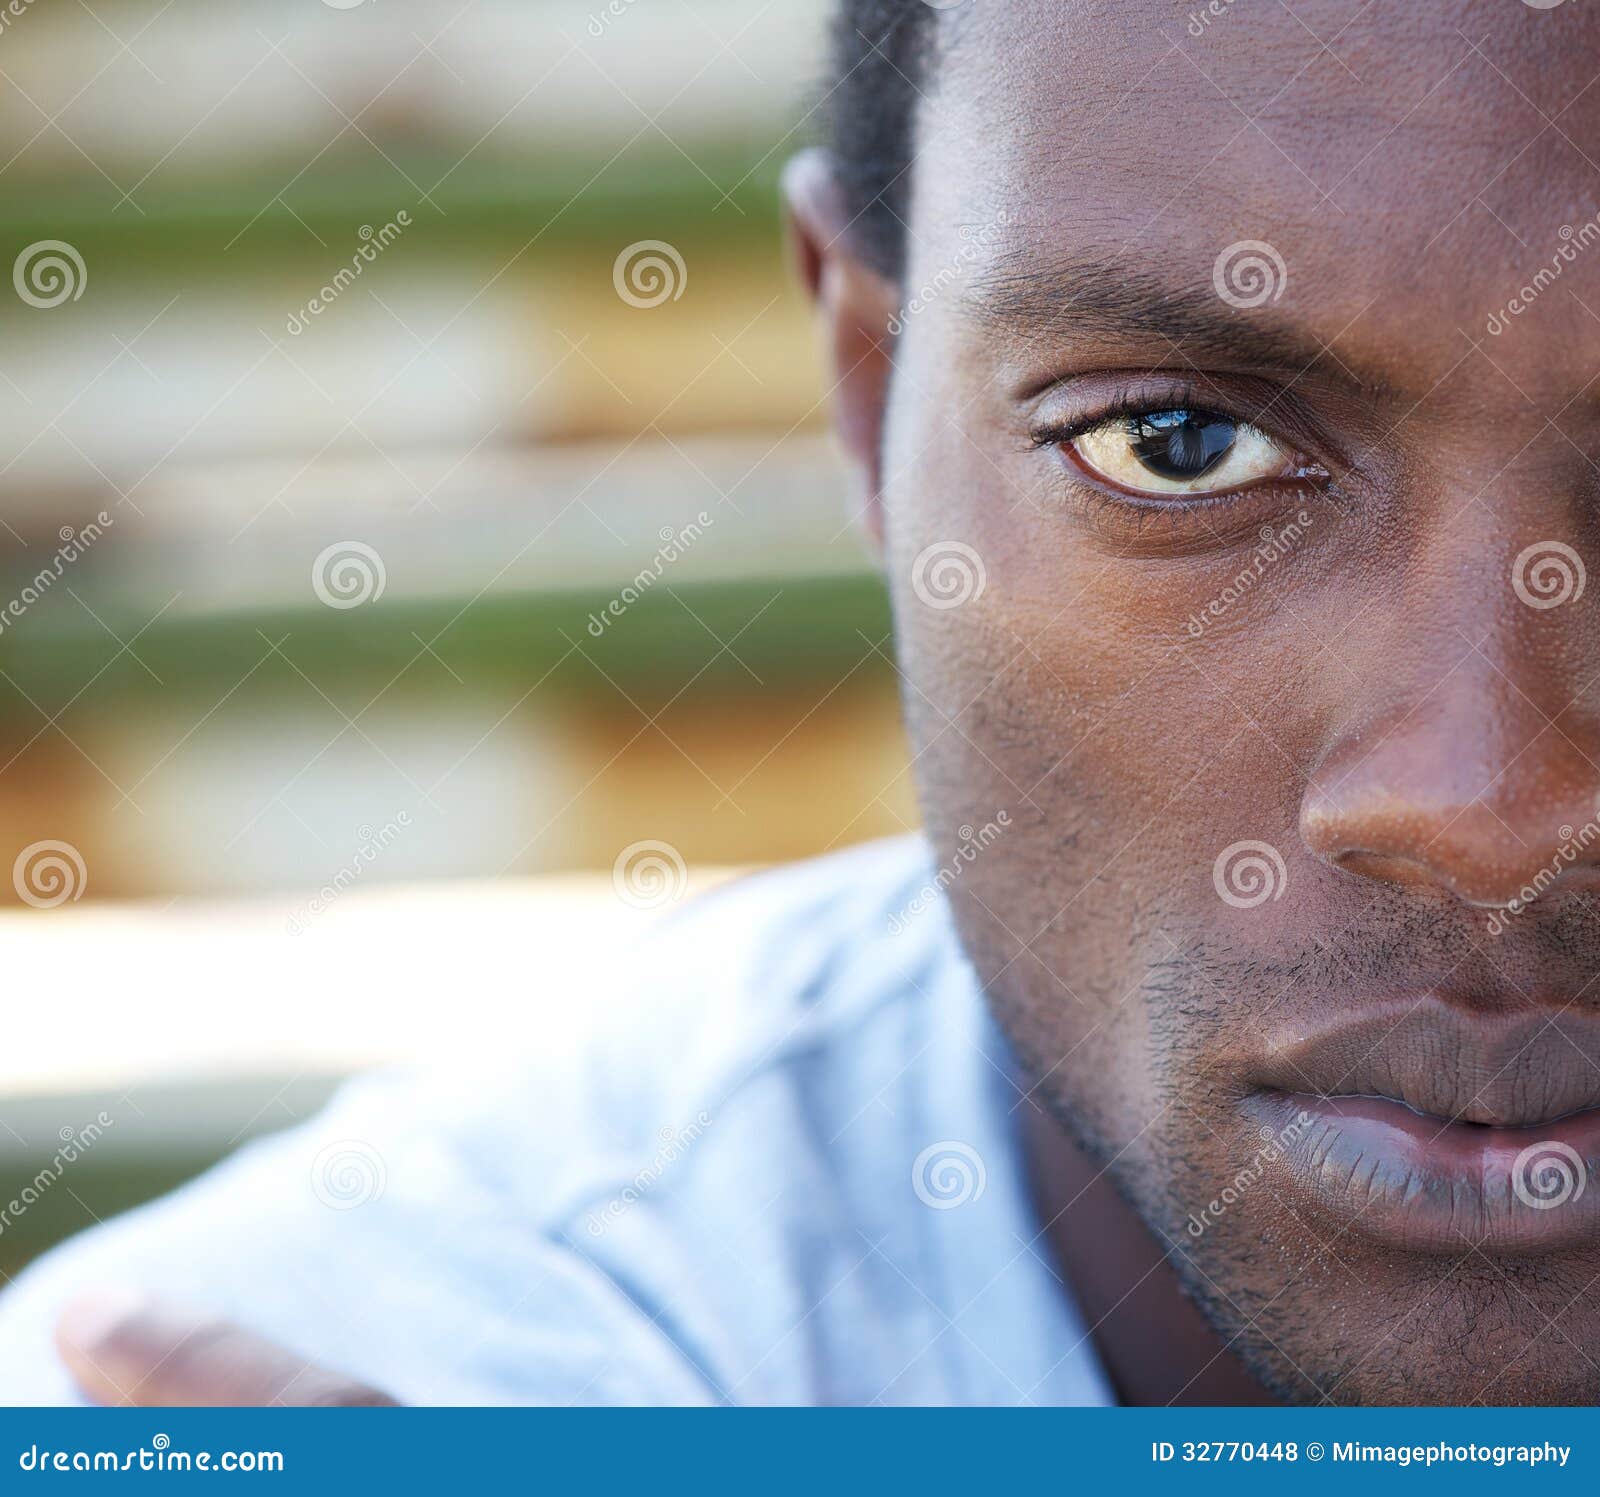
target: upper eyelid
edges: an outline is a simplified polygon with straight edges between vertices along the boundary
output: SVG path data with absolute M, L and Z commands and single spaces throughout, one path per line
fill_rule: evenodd
M 1241 430 L 1252 430 L 1287 452 L 1292 446 L 1269 430 L 1244 418 L 1196 404 L 1185 405 L 1174 403 L 1167 405 L 1145 405 L 1140 408 L 1123 411 L 1114 411 L 1091 418 L 1043 425 L 1030 432 L 1030 446 L 1036 449 L 1071 441 L 1119 421 L 1143 414 L 1159 414 L 1170 410 L 1186 409 L 1233 423 Z
M 1254 382 L 1241 389 L 1229 388 L 1233 378 L 1151 370 L 1116 370 L 1066 375 L 1036 392 L 1023 409 L 1023 433 L 1030 451 L 1069 439 L 1117 417 L 1186 407 L 1250 426 L 1287 449 L 1301 453 L 1331 470 L 1360 471 L 1338 439 L 1286 392 Z

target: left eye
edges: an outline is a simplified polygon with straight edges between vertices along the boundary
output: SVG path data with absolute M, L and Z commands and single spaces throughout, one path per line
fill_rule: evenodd
M 1067 444 L 1081 466 L 1091 473 L 1127 491 L 1152 496 L 1210 493 L 1236 489 L 1267 479 L 1294 476 L 1293 455 L 1256 427 L 1216 415 L 1183 408 L 1113 418 L 1078 435 Z

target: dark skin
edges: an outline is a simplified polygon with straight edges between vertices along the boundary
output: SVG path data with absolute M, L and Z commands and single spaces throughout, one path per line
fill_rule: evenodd
M 1029 1140 L 1042 1217 L 1119 1392 L 1131 1402 L 1593 1403 L 1600 1398 L 1600 1239 L 1582 1233 L 1538 1250 L 1492 1248 L 1467 1225 L 1445 1244 L 1307 1202 L 1279 1160 L 1196 1236 L 1185 1225 L 1260 1153 L 1262 1079 L 1292 1037 L 1389 992 L 1428 992 L 1479 1018 L 1600 1008 L 1599 842 L 1577 853 L 1504 936 L 1485 938 L 1483 909 L 1511 900 L 1600 801 L 1600 601 L 1533 609 L 1510 586 L 1515 557 L 1551 538 L 1600 563 L 1600 242 L 1495 334 L 1485 326 L 1600 206 L 1600 21 L 1579 4 L 1539 11 L 1504 0 L 1389 8 L 1323 0 L 1223 14 L 1193 37 L 1185 3 L 1120 6 L 1116 24 L 1063 24 L 1063 6 L 1025 0 L 940 13 L 952 43 L 925 89 L 903 277 L 894 282 L 869 261 L 823 157 L 797 161 L 787 183 L 799 269 L 816 302 L 831 362 L 836 420 L 893 593 L 905 706 L 928 831 L 941 860 L 1004 809 L 1012 827 L 950 886 L 961 935 L 1031 1083 Z M 1111 412 L 1208 410 L 1266 433 L 1263 461 L 1221 497 L 1132 495 L 1058 434 Z M 106 1398 L 178 1395 L 126 1317 L 63 1334 L 71 1364 L 92 1381 L 110 1335 L 122 1340 Z M 1287 896 L 1242 908 L 1217 897 L 1218 853 L 1247 840 L 1280 854 Z M 1286 276 L 1279 297 L 1239 306 L 1217 293 L 1218 255 L 1244 240 L 1270 243 Z M 982 560 L 984 588 L 959 607 L 930 607 L 916 583 L 927 550 L 957 540 Z M 1252 561 L 1260 535 L 1297 532 L 1264 578 L 1206 612 Z

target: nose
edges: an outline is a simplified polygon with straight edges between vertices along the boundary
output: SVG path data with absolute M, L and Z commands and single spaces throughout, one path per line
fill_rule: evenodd
M 1411 616 L 1419 632 L 1439 642 L 1441 622 L 1456 639 L 1446 651 L 1393 652 L 1394 663 L 1375 699 L 1356 703 L 1313 771 L 1302 799 L 1299 827 L 1304 844 L 1318 857 L 1352 875 L 1395 883 L 1442 888 L 1471 906 L 1502 907 L 1555 886 L 1600 888 L 1600 720 L 1574 699 L 1595 671 L 1592 633 L 1600 618 L 1555 618 L 1561 610 L 1530 608 L 1514 595 L 1508 608 L 1476 589 L 1458 589 L 1453 605 L 1440 598 L 1430 624 Z M 1468 592 L 1476 611 L 1461 609 L 1461 592 Z

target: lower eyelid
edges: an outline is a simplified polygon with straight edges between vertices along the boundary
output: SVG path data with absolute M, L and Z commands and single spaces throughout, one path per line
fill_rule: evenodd
M 1054 451 L 1061 464 L 1065 505 L 1110 543 L 1135 555 L 1146 546 L 1166 557 L 1209 551 L 1255 538 L 1260 526 L 1307 497 L 1308 490 L 1320 491 L 1327 478 L 1326 470 L 1303 471 L 1277 479 L 1259 480 L 1231 491 L 1164 494 L 1133 492 L 1085 471 L 1057 444 Z
M 1169 560 L 1201 556 L 1255 544 L 1306 498 L 1303 490 L 1293 493 L 1269 485 L 1233 496 L 1183 496 L 1176 500 L 1155 500 L 1121 497 L 1079 482 L 1067 503 L 1085 529 L 1118 554 L 1132 558 L 1143 555 Z

